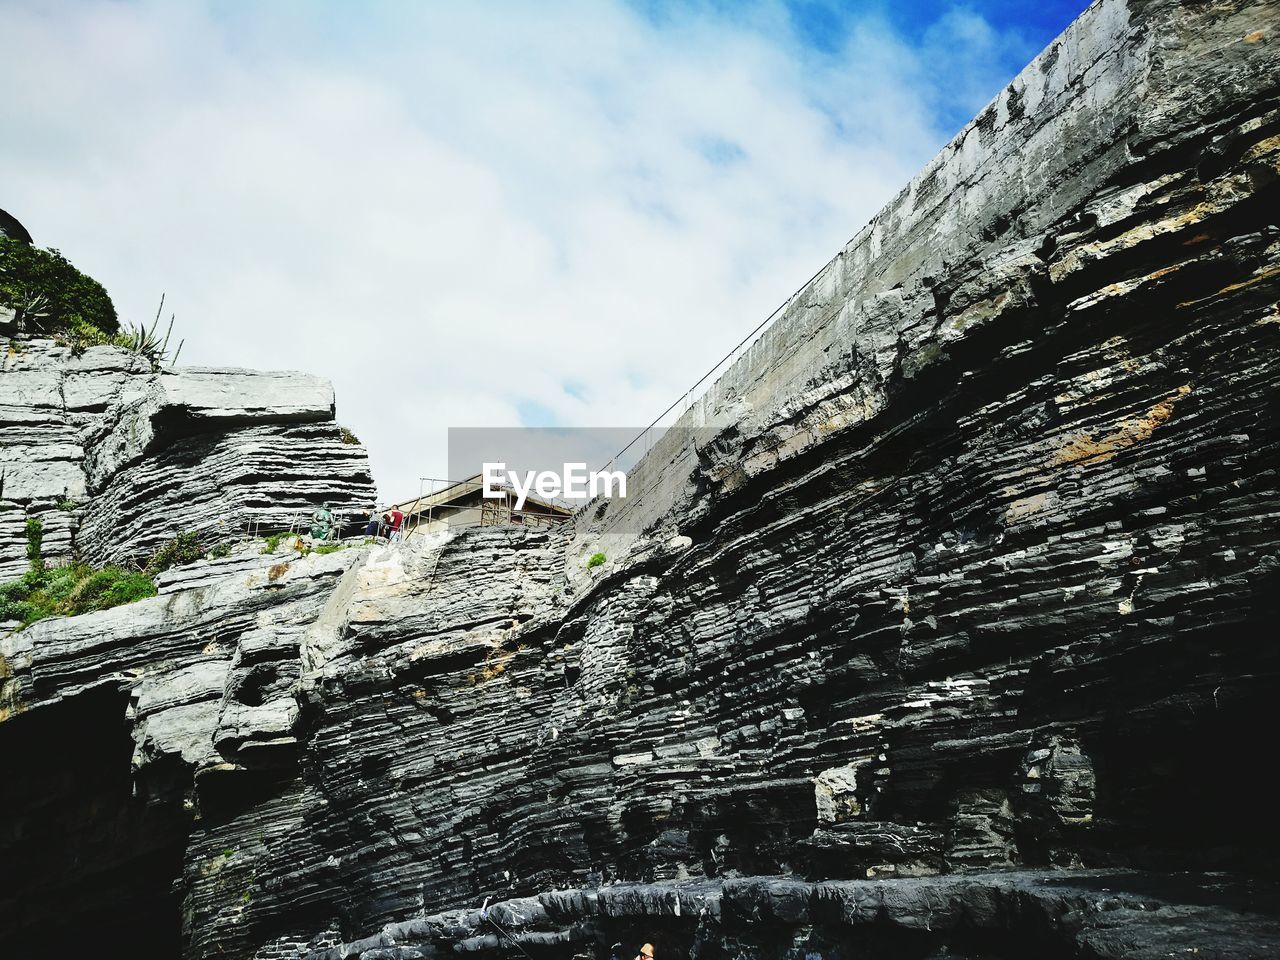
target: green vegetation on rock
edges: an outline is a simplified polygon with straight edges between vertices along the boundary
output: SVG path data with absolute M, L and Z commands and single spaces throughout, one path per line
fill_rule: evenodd
M 292 538 L 297 539 L 297 535 L 293 532 L 285 531 L 272 534 L 264 538 L 264 545 L 261 554 L 274 554 L 281 543 L 288 538 Z
M 32 572 L 38 571 L 44 568 L 42 553 L 43 531 L 43 523 L 39 518 L 29 517 L 25 524 L 25 534 L 27 542 L 26 553 Z
M 155 583 L 146 574 L 113 566 L 97 570 L 84 564 L 70 564 L 59 567 L 32 569 L 17 580 L 0 585 L 0 621 L 17 620 L 26 626 L 39 620 L 55 616 L 70 616 L 105 609 L 156 595 Z
M 96 569 L 82 562 L 47 568 L 42 555 L 43 522 L 34 516 L 26 521 L 27 552 L 30 568 L 26 574 L 16 580 L 0 584 L 0 621 L 19 621 L 24 627 L 48 617 L 77 615 L 110 608 L 156 595 L 157 589 L 150 575 L 144 572 L 130 570 L 114 565 Z
M 181 532 L 156 550 L 146 565 L 146 570 L 149 574 L 154 575 L 174 567 L 204 559 L 205 553 L 200 545 L 198 535 L 193 532 Z
M 93 342 L 106 343 L 119 331 L 119 323 L 114 305 L 102 285 L 81 272 L 56 250 L 39 248 L 18 240 L 0 236 L 0 303 L 17 311 L 26 327 L 32 331 L 53 334 L 58 333 Z
M 263 539 L 263 546 L 260 552 L 264 555 L 275 554 L 282 544 L 286 549 L 296 552 L 301 558 L 314 553 L 318 555 L 327 555 L 357 546 L 366 546 L 377 542 L 375 538 L 365 538 L 359 543 L 351 540 L 327 542 L 314 544 L 302 539 L 296 532 L 285 531 L 272 534 Z

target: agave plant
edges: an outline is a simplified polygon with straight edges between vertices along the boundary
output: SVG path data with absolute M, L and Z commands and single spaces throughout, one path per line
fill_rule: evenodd
M 22 332 L 33 328 L 38 329 L 51 315 L 51 303 L 49 297 L 23 289 L 9 291 L 8 303 L 15 311 L 18 331 Z
M 47 319 L 51 314 L 51 302 L 48 296 L 36 293 L 31 293 L 19 301 L 19 315 L 23 324 L 28 325 Z
M 166 295 L 162 294 L 156 316 L 150 328 L 143 325 L 129 325 L 117 338 L 117 344 L 148 360 L 153 371 L 158 371 L 167 360 L 171 366 L 176 363 L 185 340 L 180 341 L 171 358 L 169 354 L 169 344 L 175 317 L 172 313 L 163 338 L 157 333 Z

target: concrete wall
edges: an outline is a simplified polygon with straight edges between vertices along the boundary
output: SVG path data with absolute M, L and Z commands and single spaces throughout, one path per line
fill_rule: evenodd
M 806 449 L 828 434 L 869 421 L 884 409 L 893 391 L 1005 310 L 1028 305 L 1031 285 L 1042 278 L 1058 281 L 1082 264 L 1055 262 L 1051 241 L 1102 187 L 1123 178 L 1154 149 L 1176 149 L 1179 137 L 1192 135 L 1204 119 L 1226 111 L 1243 84 L 1273 88 L 1280 63 L 1273 34 L 1280 12 L 1274 2 L 1189 6 L 1166 0 L 1097 0 L 1004 89 L 780 311 L 779 316 L 660 439 L 631 473 L 632 496 L 597 520 L 589 510 L 579 520 L 580 553 L 604 543 L 624 552 L 635 531 L 667 517 L 675 525 L 698 468 L 698 450 L 729 428 L 754 438 L 754 453 L 733 452 L 745 473 Z

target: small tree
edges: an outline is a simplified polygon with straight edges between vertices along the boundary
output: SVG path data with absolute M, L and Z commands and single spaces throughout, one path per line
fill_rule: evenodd
M 101 284 L 82 273 L 56 250 L 39 248 L 12 238 L 0 236 L 0 303 L 15 309 L 22 328 L 43 332 L 86 331 L 90 328 L 104 335 L 116 334 L 120 327 L 113 303 Z
M 27 541 L 26 554 L 32 571 L 41 571 L 45 568 L 42 554 L 43 524 L 39 518 L 31 517 L 26 520 L 25 531 Z

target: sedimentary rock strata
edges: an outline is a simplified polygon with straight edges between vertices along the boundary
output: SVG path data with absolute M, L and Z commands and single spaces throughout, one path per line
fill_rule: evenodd
M 1280 226 L 1280 10 L 1274 2 L 1195 4 L 1102 0 L 1042 54 L 821 273 L 706 397 L 633 473 L 639 493 L 554 531 L 488 528 L 307 557 L 263 555 L 256 545 L 166 575 L 159 597 L 99 615 L 40 624 L 0 639 L 0 743 L 10 775 L 0 788 L 0 856 L 18 879 L 0 892 L 0 939 L 20 955 L 53 954 L 48 924 L 66 929 L 58 948 L 124 939 L 138 955 L 212 957 L 606 956 L 650 939 L 667 955 L 834 956 L 1269 956 L 1278 946 L 1273 803 L 1259 784 L 1280 681 L 1274 625 L 1280 612 Z M 74 534 L 101 557 L 147 545 L 145 508 L 194 451 L 241 477 L 240 460 L 290 434 L 315 451 L 315 488 L 348 489 L 353 467 L 323 442 L 319 405 L 308 400 L 267 424 L 231 411 L 233 429 L 194 433 L 156 417 L 144 392 L 103 402 L 132 443 L 80 454 L 49 383 L 32 376 L 8 393 L 6 423 L 44 417 L 71 464 L 112 463 Z M 199 402 L 201 410 L 241 411 L 234 398 Z M 582 559 L 599 548 L 609 562 L 589 570 Z
M 0 576 L 11 578 L 26 569 L 24 521 L 38 516 L 45 525 L 45 555 L 48 560 L 68 560 L 73 544 L 81 558 L 96 563 L 145 560 L 158 546 L 182 531 L 199 532 L 210 545 L 246 532 L 302 526 L 312 510 L 327 501 L 335 512 L 353 515 L 372 506 L 374 495 L 366 454 L 360 445 L 344 443 L 334 419 L 334 394 L 328 382 L 305 374 L 190 368 L 153 372 L 148 361 L 126 350 L 105 346 L 88 348 L 78 355 L 49 340 L 6 340 L 0 384 L 0 504 Z
M 807 882 L 780 878 L 732 879 L 671 884 L 620 884 L 585 890 L 563 890 L 400 922 L 356 943 L 327 947 L 332 936 L 319 935 L 306 949 L 311 960 L 342 960 L 354 956 L 397 960 L 435 955 L 451 948 L 460 953 L 527 952 L 591 953 L 600 944 L 615 943 L 614 955 L 662 930 L 658 950 L 675 955 L 842 954 L 852 942 L 867 956 L 1013 956 L 1027 955 L 1153 958 L 1187 955 L 1267 956 L 1280 935 L 1275 919 L 1242 925 L 1231 913 L 1259 903 L 1257 890 L 1216 877 L 1188 875 L 1153 884 L 1151 877 L 1123 872 L 1080 871 L 1070 875 L 1014 871 L 961 877 L 934 877 L 911 880 Z

